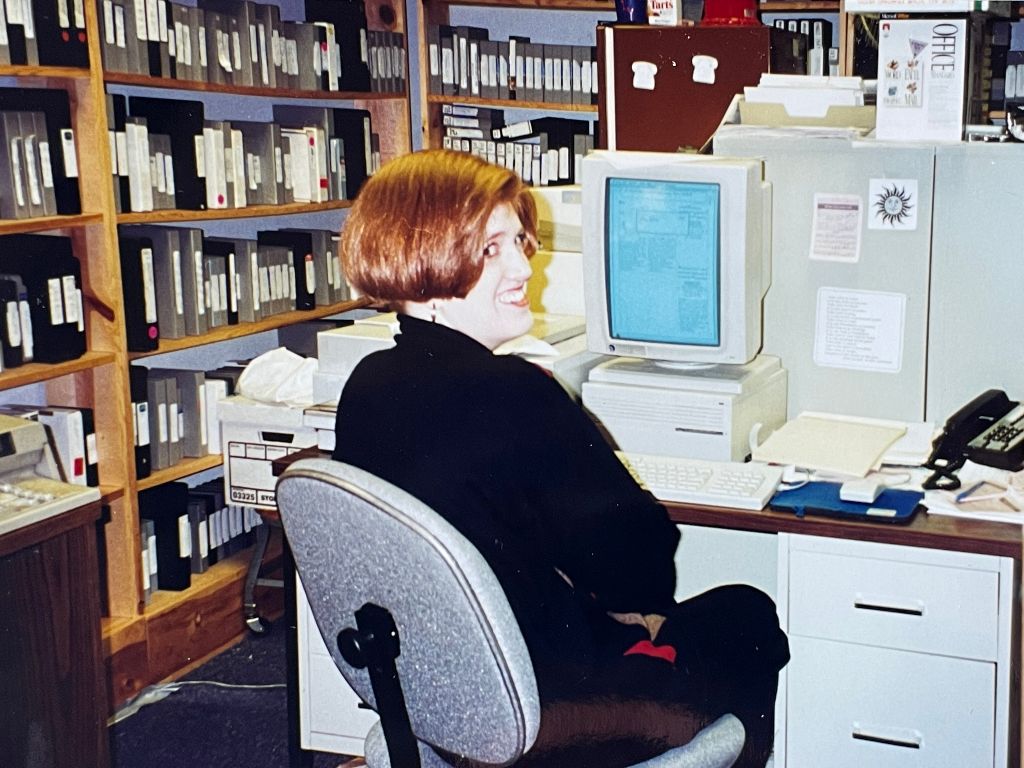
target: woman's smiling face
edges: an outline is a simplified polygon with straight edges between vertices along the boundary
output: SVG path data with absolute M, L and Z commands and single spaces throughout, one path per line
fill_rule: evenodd
M 496 207 L 487 220 L 483 270 L 477 282 L 464 298 L 437 302 L 437 320 L 471 337 L 492 350 L 509 340 L 530 332 L 532 322 L 526 285 L 533 271 L 524 252 L 527 236 L 514 209 L 506 203 Z

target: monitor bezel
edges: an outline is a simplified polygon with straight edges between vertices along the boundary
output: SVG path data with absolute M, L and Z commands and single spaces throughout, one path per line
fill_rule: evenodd
M 639 358 L 676 365 L 745 364 L 755 357 L 762 344 L 762 304 L 770 279 L 770 186 L 763 180 L 763 164 L 758 159 L 726 158 L 688 154 L 598 150 L 584 157 L 582 177 L 584 293 L 588 349 L 594 353 Z M 608 180 L 615 178 L 719 184 L 719 217 L 720 343 L 714 347 L 611 337 L 606 240 Z

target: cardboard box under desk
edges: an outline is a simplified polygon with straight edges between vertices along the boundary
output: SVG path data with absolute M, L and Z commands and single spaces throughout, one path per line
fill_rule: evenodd
M 272 470 L 272 464 L 275 460 L 317 444 L 317 429 L 304 425 L 304 412 L 302 408 L 259 402 L 240 396 L 233 396 L 218 402 L 218 413 L 221 423 L 225 490 L 230 503 L 265 509 L 276 509 L 276 479 Z

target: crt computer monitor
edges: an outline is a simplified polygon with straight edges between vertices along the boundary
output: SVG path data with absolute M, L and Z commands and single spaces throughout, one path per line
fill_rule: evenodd
M 582 169 L 584 292 L 588 346 L 592 352 L 654 360 L 668 365 L 743 364 L 752 360 L 760 349 L 762 337 L 762 301 L 770 281 L 771 199 L 761 161 L 674 153 L 598 151 L 584 157 Z

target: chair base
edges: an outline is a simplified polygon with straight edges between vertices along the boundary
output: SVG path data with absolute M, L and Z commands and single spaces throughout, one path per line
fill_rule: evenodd
M 259 576 L 265 554 L 269 543 L 270 529 L 272 525 L 280 527 L 280 520 L 262 514 L 263 524 L 255 528 L 256 537 L 246 574 L 246 578 L 243 589 L 243 606 L 245 623 L 249 630 L 259 635 L 266 631 L 266 625 L 261 619 L 255 597 L 256 586 L 268 586 L 283 588 L 283 579 L 264 579 Z

